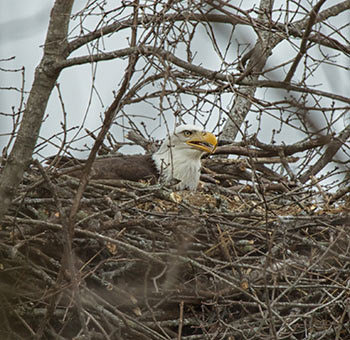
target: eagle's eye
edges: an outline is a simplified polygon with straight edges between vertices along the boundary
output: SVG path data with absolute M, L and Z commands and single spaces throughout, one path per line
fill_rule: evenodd
M 192 132 L 188 130 L 185 130 L 183 133 L 185 137 L 188 137 L 192 135 Z

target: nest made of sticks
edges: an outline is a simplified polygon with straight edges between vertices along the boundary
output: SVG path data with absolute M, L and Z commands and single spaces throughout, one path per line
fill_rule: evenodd
M 349 289 L 350 281 L 349 227 L 350 220 L 347 216 L 349 207 L 346 197 L 336 207 L 314 202 L 312 189 L 295 188 L 287 191 L 261 191 L 251 183 L 251 190 L 236 191 L 216 184 L 205 184 L 196 192 L 175 192 L 163 186 L 121 181 L 90 181 L 85 191 L 74 224 L 74 235 L 69 233 L 69 213 L 80 180 L 67 176 L 43 175 L 42 170 L 33 167 L 26 175 L 11 211 L 1 223 L 0 262 L 0 296 L 1 302 L 0 333 L 1 339 L 131 339 L 321 339 L 350 339 Z M 67 245 L 70 235 L 73 243 Z

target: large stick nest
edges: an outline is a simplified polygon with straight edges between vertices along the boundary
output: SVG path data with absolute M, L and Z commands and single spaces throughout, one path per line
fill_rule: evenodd
M 313 189 L 295 188 L 284 192 L 262 191 L 259 183 L 251 186 L 251 190 L 234 191 L 215 184 L 205 184 L 196 192 L 172 192 L 169 188 L 122 181 L 90 181 L 84 194 L 74 227 L 74 235 L 69 235 L 68 216 L 79 181 L 69 176 L 45 176 L 34 166 L 26 175 L 10 214 L 1 223 L 0 264 L 0 296 L 1 302 L 0 339 L 87 339 L 251 339 L 350 339 L 350 288 L 349 219 L 345 217 L 349 206 L 346 200 L 336 207 L 313 201 Z M 66 244 L 72 236 L 72 248 Z

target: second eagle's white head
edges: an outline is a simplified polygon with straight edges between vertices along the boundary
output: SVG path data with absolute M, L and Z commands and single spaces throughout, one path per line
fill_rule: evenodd
M 170 185 L 175 180 L 179 181 L 175 186 L 176 190 L 188 189 L 193 191 L 197 189 L 200 177 L 201 161 L 201 157 L 206 153 L 213 153 L 217 145 L 217 140 L 215 135 L 202 129 L 201 127 L 193 125 L 181 125 L 176 128 L 173 134 L 171 134 L 166 138 L 157 152 L 152 156 L 160 176 L 161 180 Z

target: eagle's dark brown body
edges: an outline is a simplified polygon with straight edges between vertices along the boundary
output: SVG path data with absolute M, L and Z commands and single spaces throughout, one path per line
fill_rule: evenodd
M 139 154 L 135 155 L 121 155 L 103 158 L 99 158 L 94 161 L 91 172 L 91 179 L 119 179 L 135 181 L 144 180 L 150 181 L 151 183 L 155 183 L 159 177 L 159 175 L 151 155 L 144 155 Z M 56 166 L 59 168 L 65 168 L 68 170 L 73 169 L 67 173 L 75 177 L 80 177 L 82 170 L 76 170 L 76 166 L 83 165 L 85 161 L 82 160 L 70 159 L 64 156 Z

